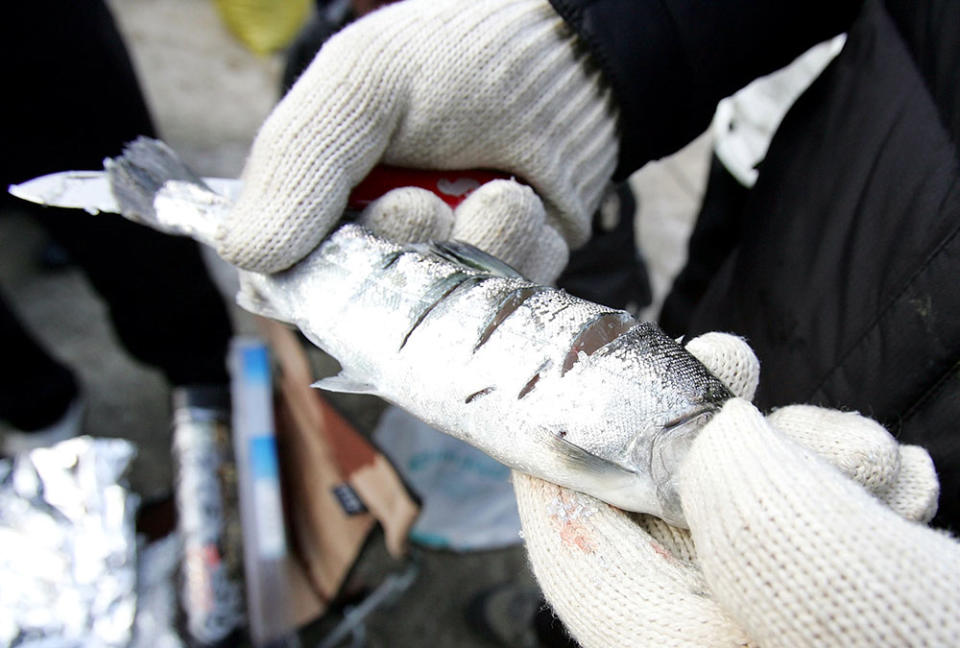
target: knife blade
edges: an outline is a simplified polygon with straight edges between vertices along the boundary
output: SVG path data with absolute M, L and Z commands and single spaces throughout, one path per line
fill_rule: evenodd
M 81 209 L 93 214 L 102 212 L 111 213 L 119 213 L 119 208 L 111 190 L 107 174 L 102 171 L 64 171 L 44 175 L 9 187 L 9 193 L 21 199 L 38 204 L 56 207 Z M 242 186 L 239 180 L 223 178 L 203 178 L 204 182 L 214 191 L 228 198 L 234 199 Z
M 378 165 L 353 189 L 348 200 L 348 209 L 359 210 L 392 189 L 411 186 L 429 190 L 453 208 L 460 204 L 473 190 L 491 180 L 512 178 L 507 174 L 494 171 L 478 170 L 436 171 Z M 9 187 L 9 193 L 26 201 L 54 207 L 82 209 L 90 213 L 119 213 L 119 208 L 113 194 L 105 171 L 62 171 L 38 177 Z M 238 196 L 242 185 L 239 179 L 210 177 L 202 179 L 214 191 L 231 200 Z

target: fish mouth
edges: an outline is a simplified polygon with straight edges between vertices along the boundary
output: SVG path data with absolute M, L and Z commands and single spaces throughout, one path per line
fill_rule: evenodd
M 647 458 L 649 474 L 656 491 L 656 498 L 661 508 L 657 515 L 674 526 L 687 527 L 676 482 L 680 466 L 697 434 L 720 408 L 707 405 L 698 407 L 674 418 L 665 423 L 660 433 L 655 436 Z
M 683 428 L 703 426 L 718 410 L 718 407 L 708 406 L 704 406 L 679 416 L 666 422 L 663 426 L 663 430 L 667 432 L 673 432 Z

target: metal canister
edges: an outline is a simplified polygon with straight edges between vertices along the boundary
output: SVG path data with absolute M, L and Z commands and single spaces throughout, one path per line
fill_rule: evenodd
M 173 456 L 175 475 L 175 494 L 178 516 L 178 530 L 182 540 L 182 564 L 179 582 L 179 593 L 183 633 L 190 644 L 196 646 L 224 646 L 235 641 L 244 622 L 242 534 L 237 503 L 237 474 L 233 454 L 229 421 L 230 413 L 229 390 L 224 386 L 179 387 L 173 391 Z

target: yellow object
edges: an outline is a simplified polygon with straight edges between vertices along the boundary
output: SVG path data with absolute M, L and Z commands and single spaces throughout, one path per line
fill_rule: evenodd
M 222 18 L 233 34 L 251 50 L 259 54 L 266 54 L 283 48 L 289 44 L 297 34 L 310 15 L 313 0 L 213 0 Z

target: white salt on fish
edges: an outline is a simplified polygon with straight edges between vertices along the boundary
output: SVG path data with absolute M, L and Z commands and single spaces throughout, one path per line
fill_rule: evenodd
M 579 299 L 559 289 L 532 284 L 500 262 L 473 247 L 454 242 L 402 245 L 389 242 L 356 224 L 344 224 L 310 254 L 287 271 L 266 275 L 240 270 L 241 288 L 237 301 L 249 311 L 296 325 L 311 341 L 341 362 L 341 374 L 318 381 L 315 386 L 334 391 L 376 394 L 440 430 L 472 444 L 509 467 L 591 495 L 623 509 L 654 514 L 674 524 L 685 525 L 673 478 L 695 434 L 731 395 L 723 384 L 677 343 L 651 324 L 637 322 L 630 314 Z M 123 215 L 169 233 L 185 234 L 211 246 L 231 203 L 212 192 L 163 144 L 142 138 L 106 166 Z

